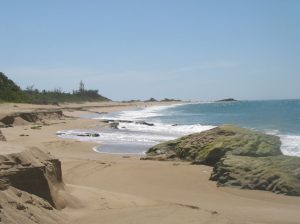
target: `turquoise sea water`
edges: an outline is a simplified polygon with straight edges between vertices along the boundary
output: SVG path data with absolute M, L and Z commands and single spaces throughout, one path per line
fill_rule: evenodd
M 207 103 L 187 104 L 162 110 L 160 116 L 152 117 L 149 121 L 157 121 L 165 123 L 190 124 L 212 125 L 229 124 L 235 124 L 244 127 L 257 129 L 257 130 L 273 132 L 283 134 L 300 135 L 300 100 L 274 100 L 270 101 L 247 101 L 229 102 Z
M 143 109 L 124 111 L 102 115 L 93 119 L 101 119 L 122 120 L 125 122 L 119 122 L 118 129 L 71 130 L 62 132 L 62 137 L 99 142 L 102 146 L 94 148 L 96 151 L 110 153 L 143 153 L 150 147 L 161 142 L 173 139 L 188 134 L 207 130 L 222 124 L 234 124 L 243 127 L 252 129 L 279 136 L 282 142 L 281 151 L 287 155 L 291 155 L 300 156 L 300 100 L 273 100 L 271 101 L 249 101 L 227 102 L 205 102 L 185 103 L 169 106 L 148 107 Z M 78 133 L 91 131 L 99 133 L 99 137 L 95 138 L 86 138 L 78 137 Z M 140 121 L 145 121 L 152 125 L 141 124 Z

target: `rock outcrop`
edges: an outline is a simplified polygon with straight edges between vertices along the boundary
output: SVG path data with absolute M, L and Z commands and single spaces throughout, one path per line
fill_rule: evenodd
M 110 128 L 116 129 L 120 129 L 119 128 L 120 123 L 131 123 L 140 125 L 151 126 L 156 126 L 152 123 L 149 123 L 145 121 L 138 121 L 122 120 L 103 120 L 103 122 L 108 123 Z
M 149 149 L 145 158 L 141 159 L 170 160 L 182 160 L 191 161 L 192 163 L 209 165 L 214 167 L 210 179 L 216 181 L 219 186 L 236 186 L 245 189 L 265 190 L 287 195 L 300 196 L 300 157 L 283 156 L 280 150 L 281 141 L 278 137 L 257 132 L 229 125 L 224 125 L 219 127 L 203 132 L 190 135 L 171 141 L 159 144 Z
M 203 132 L 189 135 L 181 138 L 156 145 L 148 150 L 146 159 L 171 160 L 176 159 L 186 160 L 195 163 L 210 165 L 214 165 L 228 152 L 235 155 L 252 156 L 258 156 L 256 157 L 266 156 L 281 155 L 280 147 L 281 143 L 278 137 L 249 130 L 230 125 L 225 125 Z
M 300 196 L 300 157 L 284 156 L 278 156 L 256 157 L 227 155 L 223 158 L 216 165 L 214 168 L 210 179 L 216 181 L 219 186 L 238 186 L 243 189 L 262 190 L 273 191 L 271 192 L 295 196 Z
M 0 129 L 0 141 L 6 141 L 6 139 L 4 135 L 2 133 Z

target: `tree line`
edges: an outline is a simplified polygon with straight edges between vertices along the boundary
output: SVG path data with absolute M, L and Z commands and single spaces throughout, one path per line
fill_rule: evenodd
M 84 82 L 80 81 L 78 90 L 73 90 L 73 93 L 64 92 L 61 88 L 57 88 L 53 90 L 40 90 L 33 87 L 35 86 L 29 86 L 24 90 L 23 90 L 4 74 L 5 73 L 0 72 L 0 102 L 11 102 L 22 103 L 45 104 L 56 104 L 64 102 L 73 102 L 96 101 L 109 101 L 111 100 L 99 94 L 98 90 L 93 90 L 85 89 Z

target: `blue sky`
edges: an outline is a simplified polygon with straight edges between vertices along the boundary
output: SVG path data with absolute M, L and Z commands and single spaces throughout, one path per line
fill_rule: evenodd
M 231 97 L 239 99 L 269 99 L 300 98 L 300 1 L 284 0 L 221 0 L 194 1 L 190 0 L 113 1 L 89 0 L 50 0 L 46 1 L 34 0 L 2 0 L 0 4 L 0 70 L 6 74 L 24 88 L 32 84 L 39 89 L 48 89 L 61 88 L 67 91 L 78 88 L 79 80 L 83 80 L 87 88 L 99 89 L 100 93 L 115 100 L 158 98 L 170 98 L 210 100 Z

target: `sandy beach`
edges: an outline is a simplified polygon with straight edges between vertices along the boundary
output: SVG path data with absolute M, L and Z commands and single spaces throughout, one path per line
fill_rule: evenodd
M 300 197 L 278 195 L 269 192 L 259 191 L 241 190 L 233 188 L 217 187 L 215 182 L 208 180 L 211 172 L 212 167 L 201 165 L 192 165 L 187 162 L 168 162 L 140 160 L 140 156 L 129 155 L 131 156 L 97 153 L 92 150 L 96 143 L 63 139 L 56 136 L 56 131 L 83 128 L 103 127 L 107 124 L 99 120 L 93 120 L 79 117 L 84 114 L 100 113 L 147 107 L 157 105 L 163 105 L 167 103 L 125 103 L 109 102 L 107 103 L 64 104 L 58 106 L 46 106 L 22 104 L 0 104 L 0 116 L 18 112 L 30 112 L 36 110 L 62 110 L 65 116 L 59 119 L 44 119 L 39 128 L 32 128 L 35 124 L 16 119 L 13 127 L 0 128 L 7 141 L 0 143 L 1 154 L 16 152 L 29 148 L 35 147 L 51 153 L 61 161 L 64 186 L 64 190 L 58 193 L 61 200 L 61 207 L 59 211 L 65 223 L 84 223 L 88 224 L 99 223 L 146 223 L 231 223 L 238 224 L 242 223 L 249 224 L 275 223 L 295 224 L 300 222 Z M 61 224 L 61 218 L 56 222 Z

